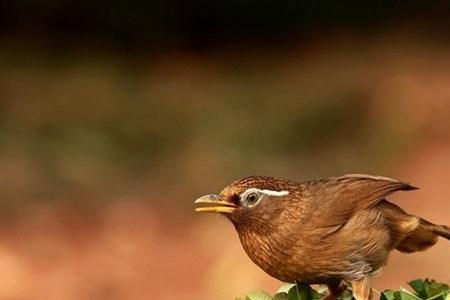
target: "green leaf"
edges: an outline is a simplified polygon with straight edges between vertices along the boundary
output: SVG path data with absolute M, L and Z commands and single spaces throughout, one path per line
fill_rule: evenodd
M 337 298 L 340 300 L 350 300 L 354 299 L 352 291 L 348 289 L 346 289 L 342 294 L 342 295 Z
M 300 283 L 296 283 L 289 291 L 288 294 L 288 299 L 291 300 L 312 300 L 312 295 L 311 291 L 312 291 L 311 287 L 307 284 Z
M 246 300 L 272 300 L 272 297 L 267 293 L 263 291 L 253 291 L 255 292 L 250 292 L 250 293 L 246 295 Z
M 396 300 L 416 300 L 420 299 L 420 298 L 410 293 L 403 290 L 401 291 L 397 291 L 394 293 L 395 297 Z
M 427 291 L 426 293 L 425 286 L 425 282 L 421 279 L 416 279 L 409 282 L 408 283 L 414 290 L 416 294 L 420 297 L 424 299 L 428 298 Z
M 424 283 L 424 288 L 428 297 L 429 298 L 434 297 L 438 298 L 439 293 L 440 294 L 442 295 L 442 300 L 444 297 L 444 292 L 446 295 L 449 291 L 449 285 L 442 283 L 437 282 L 434 280 L 426 279 Z
M 295 284 L 291 283 L 284 283 L 277 291 L 277 293 L 285 293 L 287 294 L 291 288 L 295 286 Z
M 317 291 L 314 288 L 313 290 L 312 288 L 311 293 L 312 300 L 318 300 L 323 298 L 324 296 L 325 298 L 326 292 L 321 293 Z
M 273 300 L 289 300 L 288 294 L 285 292 L 280 292 L 282 293 L 278 293 L 274 295 Z
M 392 290 L 386 290 L 381 293 L 381 295 L 380 300 L 395 300 L 395 296 L 394 293 L 396 293 Z

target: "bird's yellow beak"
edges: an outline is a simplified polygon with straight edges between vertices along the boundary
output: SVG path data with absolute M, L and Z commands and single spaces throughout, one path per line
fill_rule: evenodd
M 206 212 L 227 213 L 231 213 L 238 207 L 234 204 L 226 201 L 221 200 L 219 196 L 214 194 L 209 194 L 211 195 L 206 195 L 199 198 L 193 202 L 197 205 L 199 205 L 199 207 L 195 208 L 196 213 L 197 212 Z

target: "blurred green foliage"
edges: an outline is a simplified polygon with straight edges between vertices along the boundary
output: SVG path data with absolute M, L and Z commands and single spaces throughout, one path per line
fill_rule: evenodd
M 331 1 L 286 3 L 229 1 L 221 2 L 145 1 L 99 3 L 67 1 L 11 1 L 0 4 L 0 63 L 2 69 L 0 79 L 0 204 L 13 207 L 33 201 L 64 201 L 89 205 L 135 194 L 144 195 L 152 202 L 178 201 L 203 193 L 205 186 L 218 188 L 231 180 L 252 174 L 262 174 L 286 177 L 299 180 L 351 172 L 379 173 L 417 140 L 420 128 L 405 121 L 397 124 L 404 108 L 390 104 L 398 95 L 384 95 L 385 89 L 380 83 L 387 74 L 371 72 L 381 61 L 393 66 L 400 58 L 370 46 L 371 28 L 390 30 L 390 25 L 380 24 L 393 16 L 397 21 L 414 20 L 424 11 L 427 24 L 446 23 L 450 18 L 436 18 L 445 14 L 446 3 L 431 4 L 414 1 L 405 6 L 387 1 L 369 4 L 352 1 L 337 4 Z M 329 36 L 320 32 L 328 26 L 334 29 L 344 27 L 346 32 L 363 30 L 363 35 L 355 33 L 355 40 L 335 48 L 322 42 Z M 300 38 L 304 35 L 317 34 L 317 40 Z M 290 52 L 279 45 L 293 46 Z M 293 35 L 298 45 L 291 45 Z
M 407 283 L 412 287 L 413 291 L 412 292 L 403 288 L 397 291 L 387 290 L 381 293 L 380 300 L 446 300 L 450 299 L 450 293 L 449 284 L 441 283 L 428 279 L 417 279 Z M 273 297 L 266 292 L 260 291 L 251 292 L 245 296 L 244 300 L 317 300 L 321 299 L 326 295 L 326 291 L 322 290 L 320 292 L 312 288 L 306 284 L 296 283 L 298 284 L 287 284 L 281 287 L 280 289 Z M 355 299 L 352 294 L 351 289 L 347 288 L 344 292 L 338 299 L 341 300 L 350 300 Z
M 15 56 L 0 56 L 4 67 L 0 80 L 2 88 L 0 135 L 2 169 L 0 173 L 0 197 L 3 201 L 16 204 L 28 199 L 74 199 L 86 197 L 100 202 L 114 195 L 124 195 L 148 189 L 157 194 L 165 194 L 164 198 L 156 197 L 154 201 L 177 197 L 180 191 L 196 194 L 204 184 L 218 184 L 251 174 L 265 174 L 302 179 L 358 170 L 372 172 L 382 169 L 385 162 L 410 143 L 410 135 L 397 136 L 390 122 L 380 123 L 373 118 L 371 90 L 354 83 L 350 65 L 348 78 L 326 75 L 314 66 L 303 67 L 284 75 L 284 64 L 265 70 L 257 70 L 250 66 L 226 67 L 226 61 L 216 63 L 215 67 L 205 66 L 196 62 L 186 66 L 186 61 L 180 60 L 171 65 L 161 65 L 157 62 L 149 62 L 146 66 L 118 65 L 113 61 L 75 61 L 63 66 L 37 63 L 21 65 Z M 307 74 L 313 77 L 300 80 L 295 79 Z

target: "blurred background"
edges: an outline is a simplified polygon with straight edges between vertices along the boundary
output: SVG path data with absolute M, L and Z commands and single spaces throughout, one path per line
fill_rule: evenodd
M 232 225 L 219 216 L 194 215 L 192 201 L 200 195 L 216 192 L 235 179 L 252 174 L 279 176 L 299 181 L 353 172 L 385 175 L 410 182 L 422 188 L 416 192 L 395 194 L 391 199 L 411 213 L 418 214 L 436 223 L 450 224 L 450 3 L 446 1 L 373 1 L 221 1 L 108 1 L 0 1 L 0 270 L 0 299 L 232 299 L 256 288 L 274 292 L 281 283 L 260 271 L 245 255 Z M 427 252 L 408 255 L 393 254 L 389 265 L 375 283 L 376 289 L 397 288 L 407 280 L 425 276 L 450 283 L 450 250 L 448 242 L 443 240 Z

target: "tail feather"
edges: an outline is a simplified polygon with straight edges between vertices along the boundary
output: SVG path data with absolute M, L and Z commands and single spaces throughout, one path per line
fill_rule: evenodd
M 399 244 L 396 249 L 400 251 L 409 253 L 419 251 L 423 251 L 429 248 L 435 244 L 438 240 L 438 236 L 441 235 L 442 227 L 438 225 L 433 224 L 423 219 L 419 219 L 418 226 L 412 231 L 407 234 Z M 449 232 L 446 233 L 449 234 Z
M 445 238 L 449 240 L 450 240 L 450 229 L 448 226 L 442 225 L 434 225 L 432 228 L 433 233 L 435 233 L 435 234 Z
M 390 231 L 392 243 L 391 247 L 403 252 L 409 253 L 419 251 L 423 251 L 436 244 L 439 236 L 450 240 L 450 228 L 446 226 L 434 224 L 424 219 L 408 214 L 396 205 L 385 200 L 383 200 L 378 205 L 382 210 L 387 220 Z

